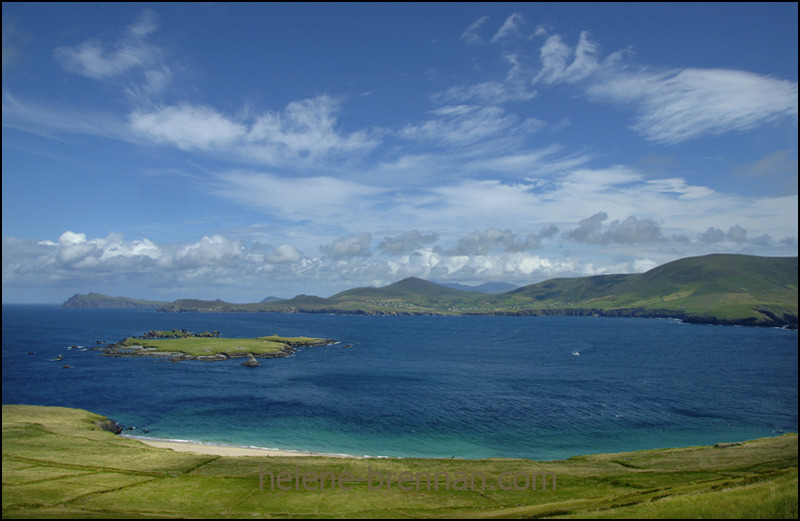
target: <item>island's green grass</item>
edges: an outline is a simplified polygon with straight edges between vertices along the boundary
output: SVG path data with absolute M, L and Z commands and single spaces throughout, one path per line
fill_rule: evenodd
M 326 340 L 307 337 L 282 337 L 275 335 L 250 339 L 246 338 L 232 338 L 202 337 L 183 335 L 178 338 L 149 338 L 145 339 L 129 337 L 122 341 L 118 346 L 131 348 L 135 347 L 146 348 L 157 352 L 174 353 L 183 353 L 193 356 L 210 356 L 218 354 L 225 354 L 231 356 L 240 356 L 250 354 L 258 356 L 279 354 L 295 346 L 322 344 Z
M 797 518 L 797 434 L 789 434 L 729 446 L 670 449 L 576 457 L 561 461 L 544 462 L 516 459 L 461 460 L 451 459 L 351 459 L 319 457 L 281 458 L 207 456 L 155 448 L 101 430 L 96 423 L 103 418 L 85 411 L 63 408 L 3 405 L 2 513 L 4 518 L 241 517 L 339 517 L 343 518 L 454 517 L 514 518 L 527 517 L 658 517 Z M 325 481 L 323 490 L 308 490 L 292 481 L 289 490 L 270 489 L 269 473 L 277 477 L 281 472 L 339 476 L 348 472 L 354 479 L 345 481 L 346 491 Z M 557 489 L 533 490 L 502 490 L 496 482 L 503 473 L 556 473 Z M 420 490 L 407 480 L 402 491 L 395 477 L 405 471 L 410 476 L 440 473 L 486 476 L 485 486 L 454 482 L 445 488 L 443 477 L 437 490 L 420 478 Z M 378 479 L 388 473 L 395 475 L 390 489 Z M 265 477 L 263 491 L 258 484 L 263 471 Z

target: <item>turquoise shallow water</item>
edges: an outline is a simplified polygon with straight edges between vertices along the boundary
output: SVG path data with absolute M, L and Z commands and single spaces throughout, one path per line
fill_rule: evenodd
M 60 309 L 54 306 L 3 306 L 3 402 L 79 407 L 103 414 L 135 429 L 127 433 L 157 438 L 359 455 L 421 457 L 521 457 L 545 460 L 582 454 L 737 441 L 797 430 L 797 331 L 686 324 L 671 320 L 576 317 L 394 317 L 264 314 L 166 314 L 149 311 Z M 97 340 L 113 341 L 151 329 L 220 330 L 224 336 L 301 335 L 339 339 L 338 345 L 302 349 L 289 358 L 265 360 L 259 368 L 243 368 L 239 361 L 171 363 L 148 358 L 107 358 L 92 350 L 68 349 L 73 344 L 92 348 Z M 63 362 L 50 362 L 61 353 Z

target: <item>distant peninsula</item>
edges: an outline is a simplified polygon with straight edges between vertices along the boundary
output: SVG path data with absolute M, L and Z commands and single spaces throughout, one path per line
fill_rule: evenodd
M 124 308 L 155 309 L 168 303 L 164 301 L 157 301 L 141 300 L 123 297 L 114 297 L 92 292 L 86 295 L 76 294 L 65 301 L 62 305 L 63 308 Z
M 253 338 L 221 338 L 219 331 L 207 332 L 196 334 L 183 329 L 168 331 L 152 331 L 136 337 L 127 337 L 116 343 L 95 348 L 103 351 L 104 355 L 117 357 L 130 356 L 142 356 L 159 357 L 172 361 L 192 360 L 217 361 L 244 357 L 250 359 L 241 365 L 252 366 L 260 365 L 254 358 L 273 358 L 289 356 L 300 347 L 322 346 L 336 343 L 331 339 L 325 339 L 305 337 L 281 337 L 277 335 Z
M 764 257 L 729 254 L 713 254 L 676 260 L 639 274 L 623 274 L 553 279 L 496 294 L 456 289 L 413 277 L 380 288 L 368 287 L 350 289 L 325 298 L 301 294 L 290 299 L 248 304 L 234 304 L 219 300 L 181 299 L 156 306 L 160 312 L 265 312 L 399 315 L 495 315 L 548 316 L 557 315 L 672 318 L 691 323 L 798 328 L 798 257 Z

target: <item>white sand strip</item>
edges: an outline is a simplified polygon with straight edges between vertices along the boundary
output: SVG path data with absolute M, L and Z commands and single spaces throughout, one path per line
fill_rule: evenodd
M 188 442 L 163 441 L 138 438 L 132 438 L 154 447 L 171 449 L 180 452 L 190 452 L 204 454 L 224 456 L 249 456 L 272 457 L 336 457 L 347 458 L 356 456 L 332 454 L 326 454 L 296 451 L 242 447 L 212 445 Z

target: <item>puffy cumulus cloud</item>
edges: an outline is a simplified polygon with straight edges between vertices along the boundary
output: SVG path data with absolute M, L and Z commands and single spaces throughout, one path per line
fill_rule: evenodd
M 578 228 L 572 230 L 565 235 L 570 240 L 577 242 L 589 242 L 587 243 L 599 242 L 601 236 L 600 232 L 603 221 L 607 220 L 608 216 L 606 212 L 599 212 L 589 217 L 581 220 L 578 224 Z
M 256 260 L 246 248 L 240 240 L 233 240 L 221 235 L 205 236 L 198 242 L 180 247 L 171 259 L 174 265 L 182 268 L 202 266 L 222 266 L 237 267 L 249 261 Z
M 747 232 L 744 228 L 739 225 L 735 225 L 729 229 L 728 233 L 726 236 L 728 240 L 739 243 L 743 242 L 747 240 Z
M 484 232 L 475 231 L 466 236 L 459 239 L 457 246 L 450 252 L 453 255 L 471 255 L 473 254 L 484 255 L 497 248 L 506 249 L 514 243 L 514 235 L 512 231 L 507 229 L 503 230 L 493 228 L 482 231 Z
M 121 234 L 113 233 L 104 238 L 87 239 L 86 234 L 67 231 L 60 236 L 57 243 L 46 241 L 41 242 L 42 245 L 54 247 L 55 258 L 66 266 L 81 269 L 93 268 L 102 263 L 122 267 L 126 264 L 139 265 L 146 260 L 158 261 L 164 255 L 159 247 L 147 239 L 126 242 Z
M 378 246 L 378 249 L 390 254 L 398 254 L 411 252 L 430 244 L 436 243 L 439 239 L 439 235 L 435 233 L 424 234 L 416 229 L 397 236 L 391 237 L 385 237 Z
M 303 258 L 303 254 L 298 249 L 291 245 L 285 244 L 277 247 L 265 257 L 267 261 L 274 264 L 293 263 L 300 262 Z
M 641 219 L 631 216 L 621 222 L 615 221 L 611 223 L 609 229 L 604 235 L 608 242 L 614 242 L 620 244 L 632 244 L 654 242 L 658 242 L 664 240 L 660 227 L 654 220 L 647 218 Z
M 658 242 L 666 240 L 662 233 L 659 225 L 654 220 L 647 218 L 639 219 L 631 215 L 623 221 L 612 221 L 606 230 L 602 231 L 602 224 L 608 217 L 607 212 L 598 212 L 590 217 L 580 221 L 577 228 L 572 230 L 565 235 L 568 239 L 576 242 L 592 244 L 606 244 L 610 243 L 623 244 L 632 244 Z
M 368 233 L 361 233 L 359 234 L 339 238 L 327 245 L 320 246 L 320 251 L 333 258 L 339 259 L 343 259 L 355 257 L 370 257 L 372 253 L 369 247 L 372 240 L 372 234 Z
M 68 231 L 62 234 L 57 241 L 26 241 L 15 239 L 4 239 L 3 254 L 3 281 L 10 283 L 26 282 L 36 285 L 46 281 L 82 281 L 86 284 L 108 280 L 140 278 L 140 282 L 150 284 L 155 280 L 174 285 L 189 285 L 192 281 L 215 286 L 240 286 L 267 272 L 272 276 L 289 276 L 295 266 L 309 267 L 300 251 L 290 245 L 282 245 L 272 248 L 259 243 L 247 244 L 241 240 L 218 235 L 205 236 L 193 243 L 156 244 L 148 239 L 127 241 L 121 234 L 113 233 L 104 238 L 88 238 L 85 234 Z
M 699 240 L 707 244 L 712 244 L 722 242 L 725 240 L 725 233 L 721 230 L 715 227 L 710 227 L 700 236 Z
M 643 272 L 657 265 L 652 259 L 632 257 L 629 261 L 618 263 L 601 263 L 584 260 L 574 257 L 556 258 L 521 251 L 482 255 L 465 255 L 451 256 L 429 248 L 418 250 L 408 255 L 393 259 L 386 264 L 389 269 L 388 282 L 410 276 L 415 276 L 431 280 L 447 280 L 465 283 L 482 283 L 488 281 L 502 281 L 522 285 L 533 284 L 547 279 L 559 277 L 573 277 L 606 274 Z
M 710 227 L 699 236 L 699 241 L 706 244 L 718 244 L 727 241 L 739 245 L 750 245 L 764 247 L 772 246 L 775 242 L 769 234 L 763 234 L 757 237 L 751 238 L 748 237 L 748 231 L 740 225 L 737 224 L 729 228 L 727 233 L 716 227 Z
M 594 99 L 636 106 L 639 113 L 632 128 L 643 135 L 649 141 L 666 144 L 675 144 L 703 135 L 716 135 L 731 131 L 743 131 L 779 119 L 798 116 L 798 86 L 796 81 L 784 80 L 743 71 L 719 69 L 684 69 L 660 73 L 645 70 L 638 73 L 621 72 L 610 74 L 589 87 L 588 92 Z
M 559 231 L 555 225 L 550 225 L 537 234 L 527 234 L 524 239 L 520 240 L 518 235 L 509 229 L 490 228 L 483 231 L 475 231 L 459 239 L 457 245 L 447 253 L 451 255 L 456 256 L 463 255 L 485 255 L 498 249 L 507 252 L 519 252 L 541 248 L 541 239 L 552 236 Z

